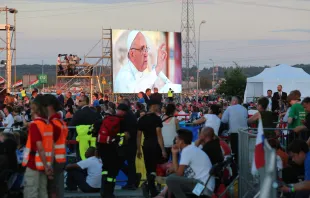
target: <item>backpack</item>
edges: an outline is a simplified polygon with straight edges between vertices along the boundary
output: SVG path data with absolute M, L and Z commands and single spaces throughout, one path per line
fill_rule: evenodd
M 120 124 L 121 118 L 113 115 L 106 115 L 102 121 L 100 128 L 98 132 L 98 137 L 97 139 L 98 143 L 106 143 L 104 144 L 116 143 L 117 135 L 120 131 Z

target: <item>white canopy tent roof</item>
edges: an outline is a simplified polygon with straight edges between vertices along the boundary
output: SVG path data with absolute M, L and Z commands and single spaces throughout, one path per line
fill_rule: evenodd
M 247 82 L 246 89 L 244 95 L 244 102 L 248 102 L 253 101 L 253 98 L 257 97 L 266 96 L 269 89 L 273 91 L 273 93 L 277 91 L 277 85 L 282 85 L 283 91 L 288 93 L 293 90 L 298 90 L 302 93 L 302 98 L 310 96 L 310 75 L 306 73 L 303 69 L 290 66 L 289 65 L 281 64 L 281 65 L 274 67 L 269 68 L 265 68 L 263 72 L 253 77 L 247 78 Z

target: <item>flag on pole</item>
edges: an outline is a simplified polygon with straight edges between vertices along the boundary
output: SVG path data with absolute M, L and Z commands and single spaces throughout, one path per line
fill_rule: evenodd
M 264 134 L 262 121 L 263 120 L 259 119 L 258 127 L 258 131 L 256 139 L 255 149 L 254 154 L 254 159 L 252 165 L 252 169 L 251 173 L 255 175 L 257 172 L 257 170 L 265 166 L 265 162 L 264 147 Z
M 38 79 L 33 81 L 30 83 L 31 88 L 32 87 L 39 85 L 39 80 Z
M 23 85 L 23 81 L 21 80 L 18 81 L 11 86 L 14 88 L 18 87 L 22 85 Z

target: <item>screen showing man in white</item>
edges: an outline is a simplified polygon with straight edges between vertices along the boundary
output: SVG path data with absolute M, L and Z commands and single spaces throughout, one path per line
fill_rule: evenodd
M 157 54 L 157 65 L 153 66 L 151 72 L 147 73 L 143 71 L 147 69 L 148 63 L 148 54 L 149 50 L 146 39 L 142 32 L 134 30 L 130 32 L 127 40 L 128 58 L 128 63 L 122 67 L 118 73 L 114 82 L 115 83 L 114 88 L 114 93 L 137 93 L 153 87 L 155 82 L 159 76 L 161 78 L 167 83 L 171 81 L 161 72 L 165 64 L 167 57 L 167 53 L 165 50 L 166 45 L 164 43 L 159 46 Z

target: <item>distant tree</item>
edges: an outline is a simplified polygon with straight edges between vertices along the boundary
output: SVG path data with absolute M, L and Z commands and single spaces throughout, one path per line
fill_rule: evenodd
M 236 68 L 232 68 L 229 70 L 225 71 L 225 72 L 224 76 L 225 80 L 216 91 L 219 94 L 223 94 L 227 96 L 238 96 L 242 98 L 243 98 L 244 93 L 246 85 L 246 77 L 243 71 L 243 69 L 236 64 L 237 67 Z

